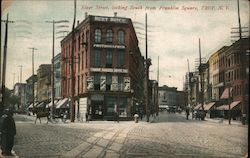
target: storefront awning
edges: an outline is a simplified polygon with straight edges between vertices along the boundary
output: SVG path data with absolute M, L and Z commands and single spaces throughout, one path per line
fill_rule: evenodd
M 232 109 L 238 105 L 239 105 L 240 101 L 235 101 L 230 104 L 230 108 Z
M 230 94 L 229 93 L 229 88 L 225 88 L 220 98 L 221 99 L 228 99 Z M 230 93 L 232 90 L 232 88 L 230 88 Z
M 52 107 L 52 102 L 51 102 L 45 106 L 47 107 L 45 108 L 49 108 Z M 56 103 L 60 100 L 54 100 L 54 106 L 56 106 Z
M 199 104 L 196 106 L 195 106 L 194 110 L 198 110 L 202 108 L 200 107 L 203 105 Z
M 229 105 L 223 105 L 216 108 L 218 110 L 229 110 Z M 235 101 L 230 104 L 230 109 L 232 109 L 238 105 L 239 105 L 240 101 Z
M 227 105 L 223 105 L 216 108 L 218 110 L 228 110 L 229 108 L 229 106 Z
M 65 99 L 59 100 L 56 104 L 56 109 L 62 108 L 66 108 L 69 107 L 68 100 L 68 98 L 63 98 Z
M 33 108 L 33 103 L 32 103 L 27 107 L 29 108 Z M 37 107 L 35 106 L 39 103 L 35 103 L 34 106 Z
M 204 105 L 204 110 L 207 110 L 205 111 L 209 110 L 214 106 L 215 102 L 211 102 L 209 103 Z
M 44 102 L 42 102 L 40 103 L 35 106 L 36 108 L 40 108 L 44 106 Z

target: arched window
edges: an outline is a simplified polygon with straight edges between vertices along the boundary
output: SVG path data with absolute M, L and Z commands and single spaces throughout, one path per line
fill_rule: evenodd
M 107 42 L 111 42 L 112 44 L 113 34 L 113 33 L 111 29 L 108 29 L 107 32 L 106 36 L 106 40 Z
M 100 43 L 101 41 L 101 30 L 99 29 L 95 29 L 95 42 Z
M 118 31 L 118 44 L 124 44 L 125 42 L 125 36 L 124 31 Z

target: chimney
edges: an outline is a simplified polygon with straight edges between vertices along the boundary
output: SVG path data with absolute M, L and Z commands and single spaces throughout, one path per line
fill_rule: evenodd
M 85 12 L 85 20 L 87 18 L 88 14 L 89 13 Z
M 117 17 L 117 12 L 114 12 L 114 17 Z

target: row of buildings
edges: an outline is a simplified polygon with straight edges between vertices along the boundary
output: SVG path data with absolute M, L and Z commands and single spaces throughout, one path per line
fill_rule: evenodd
M 203 66 L 202 71 L 198 71 L 190 72 L 186 74 L 186 79 L 184 89 L 188 94 L 188 103 L 193 107 L 197 109 L 201 108 L 202 99 L 205 102 L 203 102 L 205 110 L 210 111 L 208 110 L 214 111 L 218 110 L 223 111 L 224 117 L 228 117 L 229 110 L 232 110 L 231 114 L 234 119 L 248 118 L 249 114 L 248 110 L 249 108 L 249 43 L 249 38 L 242 38 L 235 42 L 229 46 L 225 46 L 220 49 L 212 54 L 206 62 L 202 64 Z M 204 95 L 202 95 L 201 90 L 201 75 L 203 75 Z
M 138 44 L 138 40 L 131 19 L 114 16 L 115 17 L 95 16 L 89 15 L 80 23 L 78 22 L 74 30 L 74 42 L 72 42 L 72 31 L 61 41 L 61 53 L 54 58 L 55 94 L 55 98 L 56 102 L 65 98 L 72 98 L 72 93 L 74 96 L 76 117 L 79 119 L 84 118 L 86 113 L 90 115 L 92 119 L 103 119 L 107 120 L 113 118 L 114 110 L 117 109 L 120 117 L 130 118 L 140 110 L 146 111 L 145 81 L 145 60 L 140 51 Z M 36 75 L 32 76 L 27 80 L 27 83 L 17 83 L 14 87 L 15 94 L 20 96 L 25 95 L 25 99 L 21 99 L 21 107 L 31 106 L 32 100 L 32 95 L 33 77 L 35 80 L 35 102 L 39 103 L 43 102 L 51 105 L 51 76 L 51 64 L 40 65 Z M 148 107 L 151 113 L 156 113 L 158 110 L 158 85 L 157 81 L 149 81 L 149 87 L 148 91 L 150 100 L 150 106 Z

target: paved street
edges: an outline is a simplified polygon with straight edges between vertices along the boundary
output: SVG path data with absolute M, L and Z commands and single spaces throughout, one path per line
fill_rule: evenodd
M 34 124 L 34 117 L 17 115 L 15 117 L 17 128 L 17 132 L 14 150 L 19 157 L 106 157 L 155 157 L 204 157 L 231 157 L 236 158 L 245 156 L 247 152 L 247 127 L 240 125 L 228 125 L 209 121 L 185 120 L 185 115 L 181 114 L 173 114 L 161 113 L 151 124 L 144 121 L 137 123 L 131 121 L 127 121 L 118 123 L 110 121 L 97 121 L 86 123 L 68 123 L 46 124 L 44 119 L 41 123 Z

